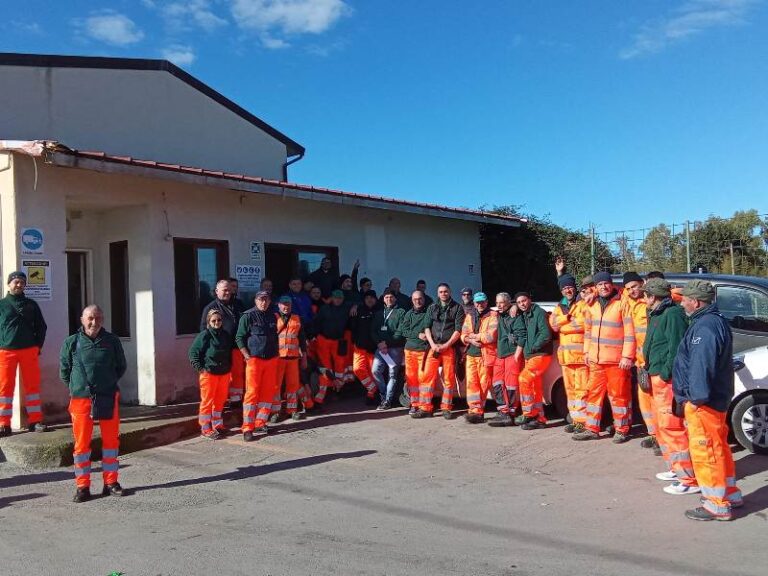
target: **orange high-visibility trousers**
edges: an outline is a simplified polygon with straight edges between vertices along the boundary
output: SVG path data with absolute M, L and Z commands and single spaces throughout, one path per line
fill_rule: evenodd
M 428 398 L 425 397 L 425 403 L 429 405 L 429 410 L 431 410 L 432 404 L 432 397 L 437 387 L 437 382 L 440 375 L 440 368 L 442 368 L 442 376 L 443 388 L 440 409 L 450 411 L 453 406 L 453 399 L 456 389 L 456 365 L 455 350 L 452 346 L 451 348 L 441 351 L 438 358 L 435 358 L 429 350 L 426 365 L 426 373 L 431 379 L 432 384 L 429 391 Z
M 209 433 L 214 429 L 219 429 L 224 427 L 222 414 L 224 404 L 227 399 L 231 376 L 230 372 L 219 376 L 205 371 L 199 374 L 200 397 L 199 414 L 198 418 L 202 433 Z
M 603 400 L 607 392 L 611 404 L 615 430 L 620 433 L 625 435 L 629 433 L 631 421 L 630 407 L 631 403 L 631 382 L 629 370 L 624 370 L 615 365 L 589 363 L 589 370 L 586 414 L 587 418 L 585 428 L 599 434 L 601 421 Z
M 674 394 L 672 381 L 665 381 L 658 375 L 651 375 L 650 379 L 655 407 L 654 413 L 657 421 L 656 437 L 664 459 L 669 469 L 675 473 L 681 483 L 687 486 L 696 486 L 697 484 L 689 450 L 689 441 L 684 419 L 673 414 L 672 407 Z
M 410 350 L 405 348 L 405 378 L 407 390 L 412 408 L 421 408 L 420 397 L 422 393 L 426 397 L 434 381 L 430 379 L 426 369 L 426 362 L 424 358 L 428 351 Z M 430 405 L 428 411 L 432 411 L 430 395 Z
M 231 367 L 229 388 L 228 397 L 230 402 L 237 402 L 242 401 L 245 387 L 245 359 L 239 349 L 233 349 L 231 356 Z
M 644 392 L 638 385 L 638 405 L 649 435 L 656 436 L 658 433 L 658 419 L 655 400 L 652 392 Z
M 469 413 L 480 414 L 484 414 L 485 402 L 492 382 L 493 372 L 493 365 L 486 366 L 481 356 L 471 356 L 467 355 L 466 360 L 466 394 Z
M 94 422 L 91 416 L 91 398 L 70 398 L 69 409 L 73 425 L 74 447 L 73 453 L 75 480 L 78 488 L 90 488 L 91 460 L 91 444 Z M 119 428 L 119 395 L 116 394 L 113 417 L 108 420 L 99 420 L 102 443 L 102 472 L 104 485 L 109 485 L 118 482 Z
M 243 424 L 241 428 L 242 432 L 252 431 L 257 427 L 264 427 L 269 418 L 277 384 L 278 358 L 265 359 L 250 357 L 246 363 L 246 386 L 243 404 Z
M 372 368 L 374 353 L 358 347 L 354 345 L 353 356 L 353 369 L 354 375 L 361 383 L 365 389 L 369 398 L 373 398 L 376 396 L 378 389 L 372 374 Z
M 338 354 L 338 340 L 329 339 L 319 334 L 316 339 L 317 345 L 318 366 L 323 369 L 320 373 L 318 380 L 318 391 L 313 400 L 321 405 L 325 398 L 328 388 L 335 385 L 337 389 L 340 389 L 343 383 L 345 367 L 345 357 Z
M 288 358 L 282 357 L 278 359 L 277 370 L 277 381 L 276 392 L 278 395 L 283 384 L 285 385 L 286 411 L 289 415 L 297 412 L 298 408 L 298 396 L 301 386 L 299 372 L 300 374 L 300 358 Z
M 17 367 L 20 369 L 22 392 L 23 390 L 22 401 L 26 411 L 29 424 L 34 424 L 42 421 L 42 417 L 40 393 L 40 378 L 39 357 L 40 349 L 36 346 L 22 349 L 14 350 L 0 349 L 0 426 L 10 426 L 12 414 Z
M 544 414 L 543 397 L 543 386 L 542 377 L 552 360 L 552 355 L 542 355 L 540 356 L 535 356 L 525 360 L 525 364 L 518 378 L 519 382 L 520 397 L 523 416 L 530 418 L 535 418 L 541 422 L 546 423 L 546 418 Z
M 351 331 L 345 329 L 344 335 L 344 339 L 347 343 L 347 353 L 344 357 L 344 369 L 343 382 L 346 383 L 353 382 L 355 377 L 354 372 L 354 346 Z
M 563 380 L 568 404 L 568 408 L 573 424 L 584 424 L 587 419 L 586 410 L 587 402 L 586 400 L 588 388 L 589 368 L 583 364 L 570 364 L 566 365 L 562 365 Z
M 494 365 L 492 381 L 493 392 L 498 404 L 497 409 L 500 413 L 504 413 L 508 414 L 514 411 L 517 403 L 517 394 L 519 387 L 519 377 L 522 367 L 522 361 L 515 358 L 514 354 L 503 358 L 497 357 Z
M 703 507 L 712 514 L 721 517 L 731 517 L 732 506 L 742 504 L 742 495 L 735 482 L 735 466 L 727 438 L 728 432 L 725 412 L 719 412 L 707 406 L 696 406 L 690 403 L 685 403 L 685 420 L 688 431 L 691 458 L 696 478 L 701 489 Z

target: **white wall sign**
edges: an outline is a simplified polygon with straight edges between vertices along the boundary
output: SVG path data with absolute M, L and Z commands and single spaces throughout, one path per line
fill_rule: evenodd
M 44 237 L 42 229 L 31 227 L 21 229 L 21 251 L 22 255 L 38 255 L 43 254 L 44 248 Z
M 256 293 L 259 289 L 263 274 L 262 266 L 250 264 L 238 264 L 236 267 L 236 273 L 235 275 L 238 281 L 238 287 L 239 293 Z
M 30 298 L 36 300 L 52 300 L 52 281 L 50 260 L 22 260 L 22 270 L 27 276 L 27 282 L 25 290 L 25 295 Z
M 259 264 L 263 265 L 264 261 L 264 243 L 261 241 L 250 241 L 250 258 L 251 262 L 255 264 Z

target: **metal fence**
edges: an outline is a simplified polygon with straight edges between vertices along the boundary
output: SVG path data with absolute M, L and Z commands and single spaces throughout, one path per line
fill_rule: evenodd
M 703 272 L 768 276 L 768 214 L 748 213 L 738 213 L 732 218 L 711 217 L 704 221 L 691 221 L 630 230 L 601 231 L 592 225 L 585 233 L 589 238 L 591 271 L 606 270 L 620 273 L 630 270 L 646 273 L 652 270 L 668 272 Z

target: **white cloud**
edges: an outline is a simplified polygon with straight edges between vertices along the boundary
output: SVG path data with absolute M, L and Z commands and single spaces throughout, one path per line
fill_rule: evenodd
M 24 33 L 36 35 L 43 35 L 43 30 L 39 24 L 35 22 L 11 21 L 10 23 L 13 28 Z
M 322 34 L 332 27 L 338 20 L 350 13 L 351 9 L 344 0 L 231 0 L 231 12 L 238 26 L 243 29 L 257 33 L 266 48 L 283 48 L 288 45 L 287 41 L 280 37 L 304 34 Z
M 166 23 L 173 29 L 183 29 L 188 28 L 191 24 L 197 26 L 208 32 L 211 32 L 227 25 L 227 21 L 213 12 L 209 0 L 188 0 L 185 2 L 171 2 L 162 6 L 161 10 L 166 19 Z
M 672 11 L 664 18 L 644 24 L 634 37 L 631 45 L 620 51 L 619 58 L 630 59 L 647 54 L 660 52 L 671 44 L 702 33 L 713 28 L 740 25 L 746 23 L 746 15 L 759 0 L 687 0 L 678 8 Z
M 191 66 L 195 60 L 196 56 L 192 47 L 183 45 L 172 45 L 162 50 L 162 54 L 163 58 L 181 67 L 187 66 Z
M 90 16 L 81 21 L 76 21 L 76 24 L 82 28 L 85 33 L 93 39 L 117 46 L 126 46 L 137 43 L 144 38 L 144 34 L 131 19 L 121 14 L 111 10 L 107 10 Z

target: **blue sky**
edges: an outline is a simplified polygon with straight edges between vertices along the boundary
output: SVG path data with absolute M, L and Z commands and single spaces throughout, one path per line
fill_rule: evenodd
M 764 0 L 506 0 L 418 0 L 414 2 L 359 0 L 139 0 L 44 2 L 6 0 L 0 31 L 0 51 L 168 58 L 305 146 L 308 155 L 291 168 L 290 180 L 346 190 L 474 208 L 481 205 L 522 204 L 525 210 L 577 229 L 594 222 L 601 231 L 646 227 L 753 208 L 768 214 L 768 1 Z

